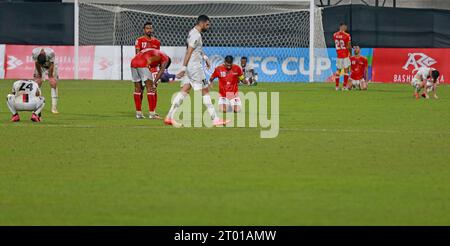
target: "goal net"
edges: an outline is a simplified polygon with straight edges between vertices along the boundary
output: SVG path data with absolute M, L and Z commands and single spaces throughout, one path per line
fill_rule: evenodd
M 310 5 L 310 0 L 284 1 L 256 1 L 250 0 L 232 1 L 221 1 L 217 0 L 209 1 L 176 1 L 170 0 L 166 1 L 98 0 L 80 0 L 75 2 L 79 8 L 76 18 L 76 26 L 75 41 L 76 45 L 102 45 L 123 46 L 124 53 L 135 52 L 131 47 L 137 38 L 143 34 L 143 24 L 148 21 L 152 22 L 154 30 L 154 36 L 159 39 L 163 50 L 171 48 L 180 52 L 183 57 L 188 32 L 195 24 L 196 18 L 201 14 L 208 15 L 211 19 L 212 24 L 210 29 L 203 34 L 204 52 L 209 56 L 214 66 L 223 62 L 223 57 L 227 55 L 233 55 L 237 64 L 242 56 L 246 56 L 259 75 L 259 81 L 276 82 L 325 81 L 331 74 L 331 68 L 326 47 L 322 23 L 322 9 Z M 170 69 L 174 71 L 179 68 L 178 58 Z M 124 62 L 124 74 L 126 70 Z

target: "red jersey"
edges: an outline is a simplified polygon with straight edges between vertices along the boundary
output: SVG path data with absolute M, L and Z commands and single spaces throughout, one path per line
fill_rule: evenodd
M 221 97 L 226 97 L 230 99 L 234 98 L 237 95 L 238 91 L 238 85 L 240 77 L 244 75 L 243 74 L 241 67 L 235 64 L 233 64 L 231 69 L 229 70 L 226 68 L 224 64 L 220 65 L 221 66 L 216 67 L 212 75 L 211 74 L 211 78 L 216 79 L 214 78 L 219 78 L 219 93 Z
M 351 43 L 351 37 L 349 33 L 339 31 L 333 34 L 333 39 L 335 43 L 335 46 L 338 58 L 345 58 L 350 56 L 350 53 L 347 47 L 347 45 L 350 41 Z
M 141 51 L 137 54 L 135 56 L 131 61 L 131 67 L 134 68 L 145 68 L 149 67 L 152 68 L 156 68 L 158 65 L 168 61 L 169 57 L 163 52 L 159 50 L 148 48 L 150 49 L 145 49 Z
M 356 80 L 360 80 L 364 78 L 366 69 L 368 65 L 368 59 L 363 56 L 352 56 L 351 58 L 350 56 L 351 66 L 351 76 L 350 74 L 351 79 Z
M 157 39 L 153 37 L 150 38 L 146 36 L 142 36 L 138 38 L 137 37 L 135 44 L 135 49 L 139 49 L 141 51 L 148 48 L 158 49 L 159 51 L 160 47 L 160 41 Z

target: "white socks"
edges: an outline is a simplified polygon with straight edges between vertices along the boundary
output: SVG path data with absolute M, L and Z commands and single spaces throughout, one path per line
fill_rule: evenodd
M 218 117 L 216 113 L 215 109 L 212 103 L 210 95 L 204 95 L 203 98 L 203 103 L 207 108 L 207 110 L 210 115 L 212 120 L 215 121 L 219 118 Z
M 168 114 L 167 116 L 169 119 L 173 119 L 173 116 L 177 109 L 182 103 L 184 99 L 186 96 L 187 95 L 182 92 L 179 92 L 175 97 L 172 104 Z
M 15 96 L 11 94 L 10 93 L 7 97 L 7 106 L 13 115 L 15 115 L 17 112 L 16 108 L 15 110 L 14 102 Z
M 52 107 L 56 107 L 57 106 L 58 96 L 58 89 L 56 88 L 51 88 L 51 93 L 52 103 Z
M 37 102 L 36 109 L 34 112 L 36 115 L 39 115 L 43 109 L 45 105 L 45 100 L 43 98 L 39 98 L 41 99 Z

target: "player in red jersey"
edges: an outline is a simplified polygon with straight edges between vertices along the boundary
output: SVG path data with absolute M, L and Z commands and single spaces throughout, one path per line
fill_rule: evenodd
M 352 89 L 353 87 L 357 88 L 361 90 L 367 90 L 368 70 L 368 61 L 366 57 L 360 55 L 360 48 L 357 44 L 353 46 L 354 53 L 355 55 L 350 57 L 351 65 L 351 71 L 350 78 L 348 86 L 348 89 Z
M 160 119 L 159 115 L 155 113 L 156 102 L 152 104 L 151 93 L 156 94 L 157 81 L 161 78 L 161 76 L 166 68 L 167 69 L 170 66 L 171 62 L 170 58 L 163 52 L 159 50 L 149 48 L 142 50 L 133 58 L 131 62 L 131 66 L 132 80 L 135 84 L 140 85 L 144 82 L 147 89 L 147 95 L 149 106 L 149 119 Z M 140 119 L 144 118 L 141 108 L 142 102 L 141 96 L 134 93 L 134 99 L 136 110 L 136 118 Z M 153 77 L 152 73 L 150 72 L 149 68 L 155 68 L 159 66 L 159 72 Z
M 339 90 L 339 86 L 340 74 L 341 70 L 344 69 L 344 78 L 343 89 L 346 90 L 347 88 L 347 84 L 349 76 L 350 58 L 352 48 L 351 47 L 351 36 L 347 32 L 347 26 L 345 23 L 341 23 L 338 32 L 333 33 L 333 39 L 335 43 L 335 46 L 337 54 L 337 61 L 336 65 L 337 69 L 335 76 L 336 88 L 337 92 Z
M 219 92 L 220 96 L 218 104 L 219 104 L 223 112 L 227 112 L 230 105 L 232 107 L 234 112 L 236 113 L 240 111 L 241 103 L 240 99 L 238 95 L 238 87 L 239 81 L 244 81 L 244 77 L 243 72 L 240 66 L 233 64 L 233 60 L 234 60 L 232 56 L 226 56 L 223 64 L 215 68 L 213 73 L 210 78 L 210 85 L 217 78 L 219 78 Z
M 153 36 L 153 27 L 151 22 L 145 22 L 143 29 L 144 35 L 136 39 L 135 46 L 135 50 L 136 54 L 145 49 L 150 48 L 160 50 L 160 41 Z M 152 108 L 156 108 L 157 100 L 157 92 L 156 90 L 153 92 L 147 91 L 148 98 Z M 134 95 L 140 97 L 142 102 L 143 96 L 143 91 L 146 84 L 135 83 L 135 90 Z M 158 67 L 150 68 L 153 78 L 154 79 L 158 71 Z

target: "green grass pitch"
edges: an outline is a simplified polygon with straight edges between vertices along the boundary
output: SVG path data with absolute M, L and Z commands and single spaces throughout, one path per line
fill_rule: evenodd
M 413 100 L 411 86 L 396 84 L 369 84 L 369 91 L 335 92 L 332 84 L 312 83 L 261 83 L 256 87 L 242 87 L 243 91 L 280 91 L 280 134 L 275 139 L 260 139 L 260 128 L 186 128 L 176 129 L 163 125 L 163 121 L 135 120 L 131 83 L 124 81 L 60 81 L 59 115 L 50 114 L 50 90 L 47 82 L 42 90 L 47 99 L 42 122 L 37 124 L 29 121 L 30 113 L 21 113 L 22 122 L 9 123 L 10 115 L 5 104 L 0 105 L 0 225 L 450 225 L 450 86 L 439 86 L 439 100 Z M 161 84 L 159 88 L 158 110 L 163 116 L 168 111 L 171 94 L 179 89 L 178 84 Z M 12 80 L 2 80 L 0 84 L 0 95 L 5 96 L 10 91 Z

